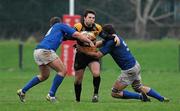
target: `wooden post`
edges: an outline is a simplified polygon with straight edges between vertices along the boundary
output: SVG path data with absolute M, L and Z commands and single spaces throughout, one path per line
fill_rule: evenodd
M 23 44 L 22 40 L 19 44 L 19 68 L 22 69 L 23 67 Z

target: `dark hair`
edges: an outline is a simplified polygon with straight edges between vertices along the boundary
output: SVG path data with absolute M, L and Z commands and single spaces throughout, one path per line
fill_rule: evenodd
M 50 26 L 52 26 L 56 23 L 57 23 L 61 22 L 61 18 L 59 17 L 54 16 L 56 17 L 51 17 L 50 22 Z
M 96 12 L 94 10 L 90 9 L 86 9 L 84 12 L 83 17 L 85 17 L 90 13 L 96 15 Z
M 116 32 L 113 25 L 111 24 L 105 24 L 102 29 L 103 29 L 103 31 L 109 34 L 115 34 Z

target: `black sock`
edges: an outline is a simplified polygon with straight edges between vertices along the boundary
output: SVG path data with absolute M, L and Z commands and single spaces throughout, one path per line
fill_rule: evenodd
M 101 79 L 99 75 L 98 77 L 93 77 L 93 81 L 94 89 L 94 94 L 98 94 L 100 83 Z
M 80 102 L 78 101 L 80 101 L 80 97 L 82 88 L 82 84 L 79 84 L 75 83 L 74 86 L 75 93 L 76 99 L 76 101 Z

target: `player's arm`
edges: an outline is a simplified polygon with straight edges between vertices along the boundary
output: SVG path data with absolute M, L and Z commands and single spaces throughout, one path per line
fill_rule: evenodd
M 95 47 L 93 42 L 89 39 L 88 40 L 88 36 L 87 38 L 86 35 L 81 34 L 81 33 L 77 31 L 73 33 L 72 36 L 73 37 L 79 39 L 80 41 L 88 43 L 91 47 Z
M 72 41 L 77 40 L 77 38 L 71 37 L 67 36 L 69 35 L 64 35 L 63 41 L 70 40 L 74 40 Z
M 94 43 L 89 39 L 87 39 L 89 38 L 85 36 L 87 35 L 84 35 L 77 31 L 73 28 L 72 28 L 65 24 L 62 24 L 61 27 L 62 27 L 62 31 L 67 34 L 67 36 L 75 38 L 80 40 L 80 41 L 88 43 L 91 47 L 94 47 Z
M 107 54 L 112 51 L 112 50 L 115 46 L 115 44 L 113 40 L 107 40 L 109 41 L 104 41 L 105 43 L 104 42 L 102 48 L 99 49 L 99 51 L 95 51 L 95 52 L 88 51 L 88 52 L 82 49 L 80 48 L 82 47 L 77 46 L 77 49 L 81 52 L 94 57 L 97 58 L 99 58 Z
M 105 40 L 113 39 L 115 44 L 117 45 L 115 46 L 120 46 L 120 41 L 119 37 L 115 34 L 112 34 L 110 38 L 109 36 L 106 32 L 102 31 L 101 31 L 99 35 L 99 36 Z
M 116 45 L 116 46 L 120 46 L 120 41 L 119 37 L 115 34 L 112 34 L 113 38 L 114 36 L 114 41 Z
M 70 36 L 66 34 L 65 35 L 63 39 L 63 41 L 70 40 L 77 40 L 77 38 L 72 37 L 68 37 Z M 77 31 L 78 31 L 76 27 L 73 28 Z
M 100 58 L 104 56 L 102 52 L 100 51 L 96 51 L 98 52 L 87 52 L 87 55 L 89 55 L 96 58 Z
M 94 45 L 98 48 L 100 48 L 103 44 L 104 40 L 98 40 L 100 41 L 96 41 L 96 45 Z
M 113 38 L 111 39 L 114 39 L 115 46 L 119 46 L 120 44 L 120 40 L 116 34 L 113 34 L 112 36 Z M 105 41 L 106 40 L 98 40 L 100 41 L 96 41 L 96 47 L 99 48 L 102 46 Z
M 77 50 L 87 55 L 97 58 L 101 58 L 104 54 L 100 51 L 94 51 L 96 52 L 92 51 L 88 51 L 88 52 L 82 49 L 82 47 L 78 46 L 77 45 Z

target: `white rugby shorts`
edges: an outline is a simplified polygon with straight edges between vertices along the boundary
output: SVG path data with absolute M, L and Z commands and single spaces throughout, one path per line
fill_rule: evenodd
M 39 65 L 45 65 L 53 61 L 58 58 L 58 55 L 54 52 L 56 51 L 44 49 L 35 49 L 34 52 L 34 58 L 35 62 Z
M 127 70 L 123 70 L 122 69 L 121 74 L 118 78 L 118 82 L 119 81 L 122 83 L 126 85 L 130 85 L 131 84 L 136 80 L 140 80 L 141 82 L 141 73 L 140 72 L 141 68 L 138 62 L 136 62 L 135 66 Z

